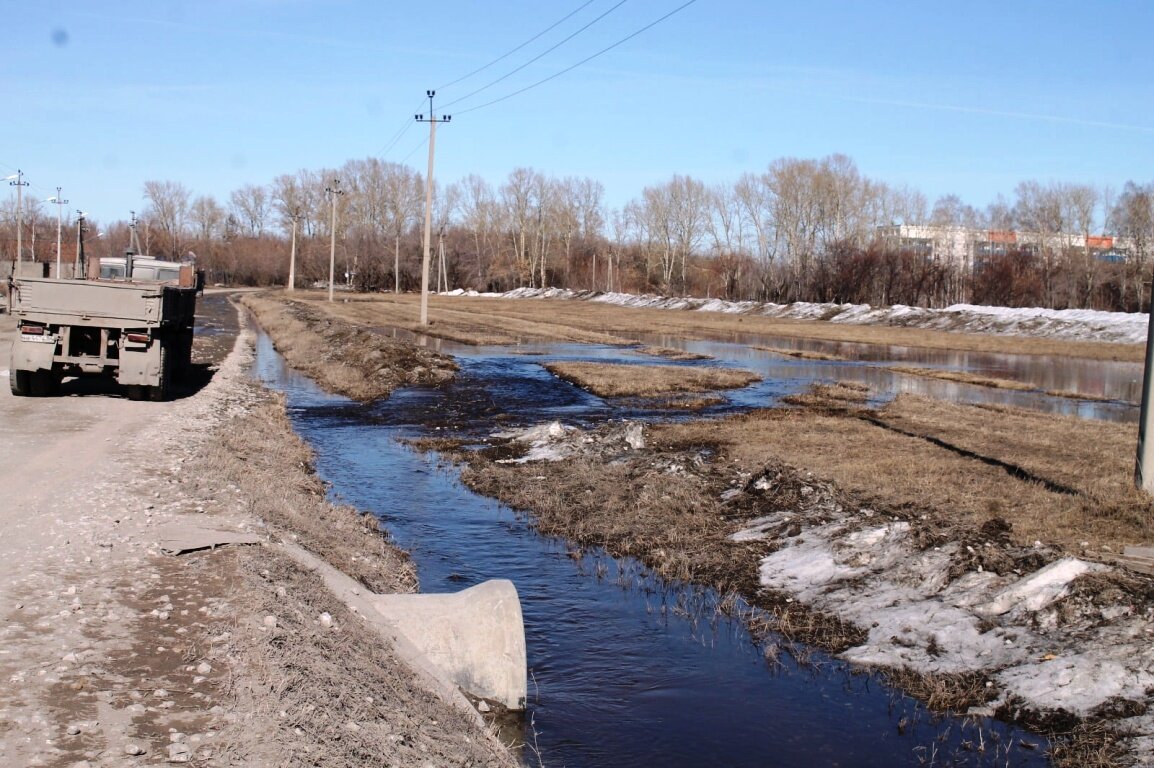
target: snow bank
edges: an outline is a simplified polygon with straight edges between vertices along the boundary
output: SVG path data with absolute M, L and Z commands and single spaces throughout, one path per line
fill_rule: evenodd
M 958 332 L 995 334 L 1118 343 L 1145 343 L 1150 317 L 1144 313 L 1125 313 L 1088 310 L 1054 310 L 1038 308 L 1011 308 L 958 304 L 939 309 L 905 306 L 875 307 L 865 304 L 848 304 L 800 302 L 781 304 L 665 296 L 586 291 L 551 288 L 520 288 L 501 294 L 481 294 L 455 291 L 444 295 L 497 296 L 504 298 L 588 300 L 627 307 L 758 315 L 788 319 L 818 320 L 844 324 L 880 324 Z

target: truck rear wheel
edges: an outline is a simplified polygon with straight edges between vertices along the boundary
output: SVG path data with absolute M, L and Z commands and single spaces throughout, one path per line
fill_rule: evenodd
M 20 372 L 28 374 L 27 393 L 35 397 L 46 397 L 58 395 L 62 377 L 52 371 L 39 370 L 32 372 Z
M 15 396 L 29 396 L 31 393 L 31 372 L 20 370 L 10 370 L 10 387 L 11 393 Z

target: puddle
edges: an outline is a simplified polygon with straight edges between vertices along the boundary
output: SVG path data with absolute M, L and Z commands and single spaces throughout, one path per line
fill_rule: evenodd
M 572 554 L 562 541 L 538 536 L 525 521 L 500 504 L 467 491 L 435 455 L 410 451 L 399 440 L 453 432 L 480 436 L 507 423 L 532 423 L 559 418 L 574 424 L 620 417 L 622 411 L 542 371 L 540 361 L 568 356 L 640 361 L 635 350 L 577 346 L 467 349 L 457 380 L 441 388 L 402 390 L 380 403 L 361 405 L 320 392 L 308 380 L 288 370 L 263 334 L 257 343 L 256 375 L 286 393 L 294 427 L 316 450 L 318 471 L 338 498 L 382 517 L 399 545 L 411 551 L 425 592 L 457 591 L 489 578 L 512 578 L 520 594 L 525 620 L 530 678 L 524 733 L 526 763 L 552 766 L 791 766 L 1047 765 L 1044 741 L 985 719 L 933 718 L 915 703 L 836 660 L 815 653 L 811 664 L 800 668 L 784 652 L 771 664 L 738 622 L 718 614 L 711 592 L 654 582 L 637 562 L 615 560 L 597 552 Z

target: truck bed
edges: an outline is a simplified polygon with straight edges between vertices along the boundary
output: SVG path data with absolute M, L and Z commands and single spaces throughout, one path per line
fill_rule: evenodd
M 195 313 L 196 289 L 169 284 L 145 282 L 97 280 L 79 280 L 25 277 L 13 280 L 11 315 L 21 318 L 54 324 L 115 328 L 134 327 L 138 328 L 157 327 L 169 324 L 190 324 Z

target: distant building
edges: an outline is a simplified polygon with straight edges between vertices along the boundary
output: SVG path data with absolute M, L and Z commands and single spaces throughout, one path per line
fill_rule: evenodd
M 923 255 L 927 258 L 953 266 L 967 273 L 978 267 L 989 258 L 1018 250 L 1038 252 L 1043 249 L 1062 251 L 1073 249 L 1086 249 L 1094 258 L 1104 262 L 1114 263 L 1124 261 L 1133 250 L 1131 239 L 1104 235 L 1089 235 L 1062 233 L 1052 234 L 1006 230 L 992 230 L 958 226 L 912 225 L 902 224 L 877 227 L 878 239 L 891 246 Z

